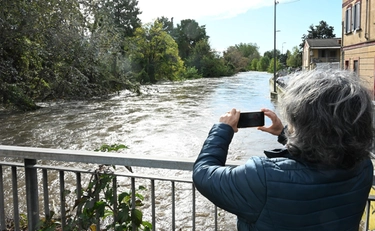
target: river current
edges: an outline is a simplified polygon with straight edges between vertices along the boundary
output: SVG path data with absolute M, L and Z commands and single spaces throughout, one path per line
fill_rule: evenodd
M 107 100 L 99 100 L 64 102 L 44 103 L 42 109 L 33 112 L 19 113 L 13 113 L 1 112 L 0 117 L 0 144 L 9 145 L 78 150 L 94 150 L 104 144 L 124 144 L 130 148 L 125 151 L 131 154 L 137 154 L 159 156 L 196 157 L 212 125 L 218 121 L 220 116 L 232 108 L 236 108 L 242 111 L 257 111 L 264 107 L 266 108 L 275 109 L 275 104 L 270 100 L 269 83 L 270 74 L 258 72 L 246 72 L 230 77 L 191 80 L 180 82 L 166 82 L 148 86 L 142 86 L 141 95 L 136 95 L 127 91 L 123 91 Z M 263 155 L 263 150 L 272 148 L 279 147 L 275 137 L 252 128 L 245 128 L 236 133 L 230 148 L 229 158 L 233 160 L 242 160 L 254 155 Z M 266 126 L 270 124 L 270 120 L 266 119 Z
M 85 150 L 94 150 L 104 144 L 124 144 L 130 148 L 120 151 L 128 154 L 179 157 L 195 159 L 198 154 L 209 131 L 213 124 L 218 122 L 221 115 L 233 108 L 244 111 L 258 111 L 262 108 L 267 108 L 275 110 L 276 104 L 270 99 L 269 82 L 270 74 L 258 72 L 247 72 L 228 77 L 191 80 L 179 82 L 165 82 L 153 85 L 142 86 L 140 96 L 125 90 L 106 100 L 98 100 L 43 103 L 40 110 L 22 113 L 0 112 L 0 145 L 9 145 L 62 149 Z M 236 133 L 230 146 L 228 159 L 246 162 L 249 157 L 254 155 L 263 156 L 263 150 L 282 147 L 277 142 L 275 136 L 259 131 L 255 128 L 243 128 Z M 170 205 L 170 186 L 162 183 L 157 185 L 157 193 L 156 197 L 158 222 L 157 230 L 169 230 L 170 220 L 161 217 L 169 217 Z M 175 196 L 183 199 L 178 201 L 176 205 L 182 214 L 176 218 L 177 227 L 181 230 L 190 230 L 191 188 L 184 185 L 176 185 L 179 193 Z M 197 224 L 205 230 L 213 230 L 212 219 L 207 218 L 212 213 L 213 206 L 204 199 L 201 195 L 197 195 Z M 222 230 L 235 230 L 236 219 L 232 214 L 219 212 L 219 222 Z M 59 179 L 57 175 L 49 175 L 49 185 L 54 185 L 50 194 L 50 201 L 59 201 L 58 189 Z M 171 176 L 171 170 L 132 168 L 137 172 L 162 176 Z M 5 172 L 5 192 L 6 204 L 11 204 L 11 191 L 10 172 Z M 176 176 L 191 178 L 191 172 L 175 172 Z M 72 192 L 75 188 L 74 180 L 69 181 L 68 175 L 66 185 Z M 25 192 L 19 191 L 19 198 L 25 198 Z M 150 209 L 149 203 L 145 203 L 144 210 Z M 266 126 L 272 124 L 270 120 L 266 119 Z M 6 210 L 11 215 L 11 208 Z M 39 190 L 43 191 L 41 183 Z M 145 218 L 150 221 L 150 216 Z M 75 203 L 71 201 L 66 204 Z

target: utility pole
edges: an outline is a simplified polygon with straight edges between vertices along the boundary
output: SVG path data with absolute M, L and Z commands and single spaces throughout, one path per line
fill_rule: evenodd
M 273 80 L 274 84 L 274 89 L 273 93 L 270 94 L 275 98 L 277 97 L 276 84 L 276 32 L 277 34 L 276 25 L 276 6 L 279 2 L 276 0 L 274 0 L 274 56 L 274 76 Z

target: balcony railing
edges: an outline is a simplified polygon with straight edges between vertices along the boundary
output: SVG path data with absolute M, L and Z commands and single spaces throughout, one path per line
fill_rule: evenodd
M 36 230 L 41 220 L 52 215 L 52 211 L 59 214 L 61 223 L 61 231 L 66 225 L 67 211 L 81 195 L 82 189 L 89 176 L 97 173 L 91 169 L 99 165 L 132 166 L 134 173 L 125 170 L 112 173 L 120 183 L 113 183 L 113 195 L 116 199 L 118 191 L 125 190 L 131 191 L 132 202 L 136 200 L 135 195 L 138 186 L 142 185 L 148 189 L 144 201 L 145 207 L 141 208 L 145 219 L 151 223 L 153 230 L 232 230 L 236 225 L 236 219 L 233 215 L 218 208 L 212 204 L 197 192 L 192 182 L 191 175 L 194 160 L 185 158 L 175 158 L 144 156 L 135 156 L 119 153 L 110 153 L 66 150 L 46 149 L 25 147 L 5 146 L 0 146 L 0 157 L 4 157 L 0 163 L 0 230 L 8 230 L 7 224 L 12 223 L 12 230 L 21 230 L 22 218 L 27 217 L 28 231 Z M 370 202 L 375 200 L 374 196 L 369 198 L 366 211 L 367 217 L 364 226 L 368 229 Z M 105 220 L 98 220 L 95 227 L 104 227 Z M 72 198 L 68 197 L 66 191 L 76 191 Z M 241 163 L 228 161 L 226 165 L 235 166 Z M 136 203 L 132 203 L 133 210 Z
M 312 58 L 312 63 L 324 63 L 339 62 L 340 60 L 340 58 L 338 57 L 320 57 L 316 58 Z

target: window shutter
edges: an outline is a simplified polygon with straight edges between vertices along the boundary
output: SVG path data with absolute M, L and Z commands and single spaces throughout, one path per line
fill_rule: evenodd
M 356 28 L 355 19 L 356 21 L 356 17 L 355 13 L 356 15 L 356 10 L 355 10 L 356 8 L 354 4 L 352 12 L 351 25 L 351 31 L 355 31 Z
M 361 6 L 360 8 L 360 3 L 359 1 L 356 5 L 356 28 L 354 29 L 360 29 L 360 23 L 361 19 L 360 15 L 361 11 L 360 12 Z
M 352 32 L 351 31 L 351 26 L 352 22 L 351 18 L 352 16 L 351 12 L 351 8 L 347 8 L 346 13 L 346 33 Z
M 346 9 L 345 16 L 345 32 L 348 33 L 349 32 L 349 28 L 348 30 L 349 26 L 349 14 L 348 9 Z

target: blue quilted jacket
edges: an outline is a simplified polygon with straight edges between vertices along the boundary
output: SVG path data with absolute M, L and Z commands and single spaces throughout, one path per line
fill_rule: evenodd
M 266 231 L 271 230 L 284 231 L 289 230 L 298 231 L 358 231 L 359 224 L 372 183 L 373 173 L 373 167 L 370 159 L 364 161 L 356 168 L 352 170 L 334 170 L 324 169 L 288 158 L 289 153 L 285 150 L 280 153 L 283 157 L 272 158 L 253 156 L 245 164 L 237 167 L 225 167 L 229 146 L 234 134 L 233 129 L 227 124 L 215 124 L 211 130 L 194 165 L 193 177 L 194 183 L 198 191 L 218 206 L 236 215 L 238 219 L 236 228 L 240 231 Z

